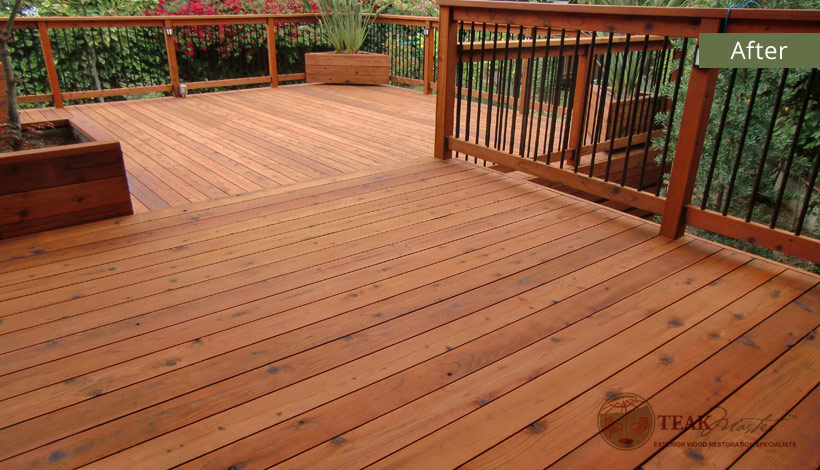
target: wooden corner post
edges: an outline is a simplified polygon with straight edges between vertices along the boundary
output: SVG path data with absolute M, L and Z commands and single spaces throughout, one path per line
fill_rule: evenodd
M 709 120 L 719 69 L 709 69 L 693 68 L 691 72 L 670 178 L 660 231 L 661 235 L 672 239 L 681 237 L 686 229 L 685 207 L 691 202 L 698 168 L 703 148 L 703 143 Z
M 47 27 L 46 21 L 38 21 L 37 23 L 43 55 L 45 65 L 55 107 L 59 108 L 63 108 L 63 100 L 53 56 L 53 53 Z
M 273 87 L 278 87 L 278 73 L 276 57 L 277 57 L 276 50 L 276 26 L 274 22 L 274 18 L 270 17 L 267 21 L 267 36 L 268 56 L 269 64 L 270 86 Z
M 170 20 L 164 20 L 163 25 L 163 31 L 166 49 L 173 95 L 177 98 L 181 96 L 179 87 L 180 83 L 179 76 L 175 45 L 173 37 L 173 34 L 169 34 L 169 31 L 173 31 L 173 27 Z
M 457 26 L 453 20 L 452 7 L 446 6 L 441 6 L 439 24 L 439 47 L 435 134 L 434 157 L 441 159 L 448 159 L 452 157 L 452 151 L 448 148 L 447 138 L 453 135 L 454 122 L 456 68 L 458 60 L 457 37 Z
M 433 79 L 433 68 L 435 40 L 435 32 L 431 21 L 427 21 L 425 28 L 427 33 L 424 39 L 423 77 L 423 90 L 424 94 L 431 94 L 432 91 L 431 86 Z

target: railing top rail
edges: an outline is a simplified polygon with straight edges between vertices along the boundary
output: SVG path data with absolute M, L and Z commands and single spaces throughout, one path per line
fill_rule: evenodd
M 294 14 L 263 14 L 241 15 L 178 15 L 156 16 L 99 16 L 77 17 L 48 16 L 44 17 L 20 17 L 15 20 L 14 28 L 34 28 L 39 22 L 44 22 L 51 28 L 92 27 L 96 26 L 105 27 L 113 25 L 122 26 L 161 26 L 167 21 L 174 25 L 233 24 L 241 24 L 264 23 L 271 19 L 286 22 L 310 22 L 315 21 L 316 15 L 312 13 L 298 13 Z M 378 17 L 377 22 L 424 26 L 429 25 L 437 25 L 438 17 L 391 15 L 383 14 Z
M 489 9 L 487 10 L 514 10 L 536 12 L 551 12 L 610 15 L 635 15 L 647 17 L 703 18 L 726 19 L 727 8 L 662 7 L 615 6 L 601 5 L 583 5 L 517 2 L 511 1 L 461 0 L 437 0 L 440 6 Z M 783 21 L 820 21 L 820 10 L 785 10 L 748 8 L 746 9 L 733 9 L 731 13 L 731 19 L 749 19 Z
M 688 8 L 580 5 L 468 0 L 439 0 L 439 6 L 454 8 L 455 12 L 452 18 L 458 21 L 473 22 L 491 22 L 526 26 L 550 26 L 559 28 L 625 32 L 636 34 L 653 34 L 694 37 L 703 32 L 718 32 L 726 17 L 728 10 L 723 8 Z M 820 10 L 793 10 L 737 9 L 732 11 L 726 32 L 782 32 L 803 33 L 820 32 Z

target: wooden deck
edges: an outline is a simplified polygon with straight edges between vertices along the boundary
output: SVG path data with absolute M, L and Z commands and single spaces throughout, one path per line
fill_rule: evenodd
M 458 160 L 443 162 L 425 159 L 318 180 L 0 242 L 0 469 L 119 468 L 397 468 L 607 468 L 815 468 L 820 462 L 819 430 L 820 383 L 820 289 L 818 277 L 691 237 L 673 241 L 657 237 L 657 225 Z M 599 434 L 597 419 L 605 400 L 625 391 L 648 399 L 658 422 L 647 443 L 633 450 L 614 449 Z M 110 122 L 126 118 L 126 109 L 149 109 L 170 118 L 164 99 L 149 102 L 70 108 Z M 711 433 L 662 428 L 660 416 L 710 416 Z M 276 97 L 276 89 L 221 96 L 226 106 Z M 206 120 L 206 116 L 176 112 L 179 119 Z M 139 126 L 154 127 L 147 113 Z M 200 100 L 191 97 L 184 106 L 198 107 Z
M 399 162 L 430 158 L 432 154 L 435 96 L 395 87 L 344 87 L 312 84 L 193 95 L 184 99 L 164 98 L 125 101 L 22 111 L 23 121 L 78 116 L 93 122 L 122 143 L 134 211 L 139 212 L 183 205 L 359 171 Z

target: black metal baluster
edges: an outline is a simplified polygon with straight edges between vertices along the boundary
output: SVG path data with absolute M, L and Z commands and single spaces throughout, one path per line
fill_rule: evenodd
M 637 188 L 639 191 L 643 189 L 643 184 L 647 162 L 649 156 L 653 130 L 654 130 L 654 117 L 657 112 L 660 93 L 660 85 L 662 80 L 663 72 L 667 66 L 665 57 L 669 40 L 667 35 L 664 39 L 661 51 L 659 51 L 659 58 L 656 64 L 657 69 L 654 75 L 654 92 L 651 101 L 651 108 L 647 106 L 650 110 L 645 127 L 647 134 L 644 147 L 644 153 L 641 166 Z
M 532 46 L 527 73 L 527 77 L 524 77 L 523 82 L 525 85 L 525 93 L 523 97 L 522 108 L 522 119 L 521 136 L 519 146 L 519 155 L 525 158 L 531 137 L 532 120 L 531 117 L 531 100 L 534 75 L 537 70 L 537 65 L 535 60 L 536 38 L 537 28 L 532 28 Z M 528 132 L 528 124 L 530 130 Z
M 509 59 L 509 46 L 511 31 L 510 25 L 507 25 L 507 30 L 505 40 L 505 70 L 504 105 L 503 130 L 501 137 L 499 150 L 503 150 L 505 145 L 507 132 L 509 113 L 510 84 L 512 81 L 510 78 L 512 64 Z
M 505 94 L 506 88 L 507 63 L 506 58 L 500 62 L 497 91 L 498 89 L 497 104 L 496 125 L 495 130 L 494 149 L 500 149 L 501 137 L 501 131 L 503 126 L 502 119 L 504 115 Z M 506 48 L 505 49 L 505 56 L 507 55 Z M 509 25 L 506 26 L 509 30 Z M 497 39 L 496 41 L 496 48 L 497 46 Z
M 494 26 L 492 59 L 490 64 L 488 94 L 488 109 L 486 118 L 485 139 L 485 146 L 489 147 L 490 143 L 490 137 L 492 118 L 492 114 L 493 102 L 495 101 L 494 94 L 494 86 L 496 78 L 496 54 L 497 44 L 498 26 L 497 22 Z M 498 107 L 496 107 L 496 111 L 498 112 Z
M 663 177 L 665 173 L 672 128 L 674 121 L 681 82 L 684 70 L 684 66 L 688 51 L 687 48 L 688 42 L 688 38 L 684 38 L 682 44 L 681 55 L 675 79 L 676 83 L 673 92 L 671 107 L 667 124 L 665 139 L 655 195 L 659 197 L 663 183 Z
M 550 43 L 552 34 L 551 27 L 548 27 L 546 36 L 547 40 L 545 50 L 545 55 L 542 60 L 542 65 L 540 81 L 540 90 L 538 94 L 539 105 L 538 112 L 538 118 L 536 126 L 533 160 L 536 161 L 538 157 L 539 142 L 541 134 L 541 127 L 544 105 L 545 91 L 547 84 L 547 77 L 551 75 L 547 69 L 552 65 L 549 60 Z M 544 141 L 546 141 L 546 132 L 545 130 Z
M 781 208 L 783 199 L 788 182 L 794 157 L 801 134 L 808 107 L 809 98 L 812 92 L 817 71 L 815 67 L 811 71 L 809 79 L 796 126 L 794 136 L 792 140 L 786 165 L 783 171 L 782 180 L 775 203 L 770 224 L 770 228 L 775 228 L 776 224 Z
M 649 35 L 644 35 L 644 43 L 642 52 L 639 61 L 640 65 L 637 69 L 637 82 L 634 90 L 631 109 L 631 118 L 629 121 L 629 126 L 626 149 L 624 159 L 624 165 L 620 185 L 625 187 L 629 164 L 629 160 L 631 149 L 635 122 L 637 118 L 636 114 L 638 110 L 638 96 L 641 92 L 642 79 L 649 39 Z
M 753 111 L 762 72 L 760 68 L 756 71 L 752 90 L 748 102 L 747 109 L 739 140 L 738 149 L 731 174 L 729 182 L 722 212 L 724 216 L 728 214 L 741 159 L 747 134 Z
M 593 139 L 589 171 L 588 176 L 592 176 L 594 171 L 594 167 L 598 143 L 601 137 L 605 110 L 606 97 L 608 86 L 612 54 L 613 34 L 610 32 L 608 41 L 604 67 L 602 73 L 602 80 L 599 84 L 600 89 L 598 99 L 596 115 L 596 122 L 593 128 Z
M 810 177 L 807 183 L 807 188 L 798 218 L 794 230 L 795 235 L 800 236 L 802 231 L 804 222 L 807 214 L 811 198 L 814 192 L 815 185 L 817 184 L 818 171 L 820 168 L 820 148 L 819 146 L 815 155 Z
M 587 110 L 591 98 L 590 94 L 594 61 L 594 51 L 597 33 L 593 32 L 591 38 L 591 43 L 589 47 L 587 67 L 587 82 L 582 85 L 585 87 L 585 93 L 580 112 L 580 125 L 581 131 L 575 144 L 575 148 L 572 153 L 574 162 L 574 166 L 573 171 L 577 174 L 581 158 L 581 148 L 585 140 L 587 129 L 587 119 L 588 115 Z
M 523 26 L 520 26 L 518 36 L 518 47 L 517 58 L 515 64 L 515 73 L 513 83 L 513 107 L 512 111 L 513 115 L 510 130 L 509 153 L 513 153 L 516 131 L 516 125 L 518 110 L 518 103 L 520 95 L 522 80 L 522 51 L 524 34 L 523 33 Z
M 555 136 L 557 121 L 557 115 L 562 96 L 564 83 L 563 74 L 563 67 L 566 60 L 564 54 L 564 50 L 566 30 L 562 28 L 559 46 L 559 52 L 556 59 L 557 61 L 552 104 L 552 111 L 548 143 L 544 151 L 547 155 L 546 163 L 550 165 L 551 155 L 554 150 Z
M 564 168 L 565 155 L 569 142 L 569 132 L 572 120 L 574 96 L 575 94 L 576 81 L 572 80 L 567 100 L 568 104 L 565 108 L 565 122 L 563 123 L 564 129 L 562 129 L 563 140 L 560 163 L 560 168 Z M 572 74 L 573 78 L 577 76 L 580 56 L 579 55 L 579 46 L 581 33 L 580 30 L 576 32 L 576 37 L 573 56 Z
M 761 181 L 767 157 L 778 116 L 789 70 L 788 68 L 784 68 L 781 75 L 781 79 L 778 88 L 766 136 L 754 181 L 745 219 L 747 223 L 751 220 Z
M 478 96 L 477 111 L 475 131 L 475 143 L 479 144 L 479 138 L 481 122 L 481 114 L 484 73 L 484 52 L 486 44 L 486 23 L 482 23 L 481 42 L 481 47 L 479 72 L 477 90 L 478 88 Z
M 719 123 L 717 133 L 714 142 L 715 142 L 712 156 L 709 168 L 701 202 L 701 209 L 705 209 L 707 204 L 719 152 L 722 141 L 722 137 L 728 112 L 731 102 L 731 97 L 738 71 L 738 69 L 733 69 L 727 87 L 727 91 L 721 116 Z
M 610 139 L 610 144 L 608 152 L 607 161 L 604 177 L 604 181 L 609 181 L 611 173 L 611 166 L 614 149 L 614 144 L 620 133 L 620 127 L 619 118 L 621 107 L 621 99 L 624 88 L 624 82 L 630 61 L 629 50 L 631 35 L 627 34 L 625 38 L 625 43 L 624 52 L 620 62 L 621 64 L 617 90 L 613 90 L 615 93 L 615 110 L 610 112 L 612 115 L 612 119 L 608 125 L 606 138 Z
M 473 97 L 473 72 L 474 42 L 474 29 L 475 23 L 471 23 L 471 26 L 469 34 L 469 52 L 467 55 L 469 63 L 468 65 L 467 92 L 467 100 L 465 124 L 465 130 L 464 141 L 470 141 L 471 112 Z
M 463 20 L 459 24 L 459 29 L 457 35 L 457 46 L 458 58 L 457 75 L 456 80 L 458 84 L 457 91 L 456 114 L 454 137 L 458 139 L 460 135 L 461 119 L 460 120 L 463 96 L 462 91 L 463 69 L 463 37 L 464 33 L 463 24 Z M 458 158 L 458 153 L 456 153 L 456 158 Z

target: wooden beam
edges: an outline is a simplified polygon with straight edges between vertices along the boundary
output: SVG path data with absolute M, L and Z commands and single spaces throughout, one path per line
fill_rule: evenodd
M 509 43 L 485 44 L 483 48 L 480 42 L 467 43 L 461 43 L 463 48 L 461 58 L 462 62 L 481 61 L 481 52 L 484 51 L 485 61 L 488 54 L 495 50 L 497 55 L 507 51 L 516 51 L 521 48 L 522 57 L 533 57 L 538 58 L 564 56 L 573 56 L 576 42 L 579 48 L 579 54 L 585 55 L 590 51 L 591 37 L 582 37 L 578 40 L 574 37 L 565 37 L 564 47 L 560 47 L 560 37 L 554 37 L 549 39 L 525 40 L 519 45 L 517 41 Z M 629 45 L 630 50 L 635 51 L 637 45 L 647 41 L 647 51 L 666 49 L 671 49 L 675 46 L 668 42 L 664 43 L 664 37 L 650 36 L 646 41 L 642 35 L 631 39 Z M 623 53 L 627 50 L 625 36 L 614 37 L 610 53 Z M 597 41 L 592 50 L 593 55 L 601 55 L 607 53 L 609 46 L 607 40 L 603 42 Z
M 677 238 L 683 235 L 686 225 L 685 212 L 692 196 L 713 100 L 719 69 L 709 69 L 693 68 L 691 72 L 671 173 L 661 228 L 661 235 L 671 238 Z
M 172 87 L 169 83 L 165 85 L 158 85 L 138 87 L 120 88 L 113 89 L 95 90 L 72 92 L 65 92 L 62 95 L 65 100 L 73 100 L 103 97 L 121 96 L 139 94 L 156 93 L 173 92 Z
M 305 80 L 307 74 L 303 73 L 294 73 L 292 74 L 282 74 L 278 75 L 278 81 L 279 83 L 291 81 Z
M 414 86 L 419 86 L 423 87 L 425 85 L 423 80 L 414 79 L 410 78 L 391 75 L 389 78 L 390 81 L 407 85 Z
M 448 150 L 460 152 L 500 165 L 595 195 L 611 200 L 622 202 L 636 208 L 642 209 L 657 214 L 662 213 L 664 208 L 664 198 L 605 181 L 599 178 L 587 176 L 519 157 L 508 153 L 449 137 L 448 142 Z
M 432 25 L 432 22 L 427 22 L 426 26 L 427 30 L 427 34 L 424 40 L 424 51 L 423 74 L 423 90 L 424 94 L 431 94 L 432 90 L 430 85 L 433 80 L 434 66 L 435 53 L 434 49 L 435 45 L 435 30 Z
M 526 97 L 529 92 L 529 87 L 528 78 L 530 71 L 530 60 L 527 58 L 522 58 L 522 77 L 521 81 L 519 97 L 518 102 L 518 112 L 523 115 L 526 111 L 530 111 L 524 109 L 528 101 Z
M 276 26 L 273 18 L 268 18 L 267 25 L 267 35 L 268 55 L 269 65 L 270 87 L 277 87 L 279 82 L 278 78 L 276 44 Z
M 36 103 L 53 101 L 53 94 L 39 94 L 37 95 L 22 95 L 17 98 L 18 103 Z
M 708 210 L 703 210 L 696 206 L 688 205 L 686 209 L 686 220 L 687 224 L 715 233 L 781 252 L 785 254 L 802 258 L 814 263 L 820 263 L 820 240 L 810 238 L 803 236 L 798 236 L 780 229 L 772 229 L 765 225 L 753 222 L 747 222 L 740 218 L 729 216 L 724 216 L 720 213 Z
M 573 91 L 573 103 L 569 135 L 569 142 L 571 146 L 579 147 L 582 142 L 582 132 L 585 110 L 587 88 L 588 74 L 590 63 L 590 56 L 587 54 L 579 55 Z M 581 157 L 574 152 L 569 155 L 568 164 L 574 164 L 575 159 Z M 586 49 L 590 48 L 587 45 Z
M 621 137 L 613 140 L 607 140 L 599 142 L 594 146 L 601 152 L 608 151 L 611 143 L 614 150 L 619 150 L 626 147 L 629 137 Z M 537 160 L 545 162 L 548 160 L 551 162 L 560 157 L 562 153 L 572 155 L 576 148 L 569 148 L 563 151 L 555 151 L 549 154 L 542 154 L 537 156 Z M 643 132 L 632 136 L 632 144 L 635 145 L 645 143 L 649 132 Z M 578 153 L 582 156 L 591 151 L 594 145 L 590 144 L 581 147 Z M 662 135 L 664 131 L 659 129 L 652 132 L 651 140 Z
M 208 88 L 224 87 L 248 85 L 255 84 L 261 84 L 270 83 L 270 77 L 266 75 L 267 76 L 251 77 L 232 79 L 214 80 L 194 82 L 187 82 L 186 85 L 189 90 Z
M 171 20 L 165 20 L 163 24 L 163 35 L 164 35 L 170 78 L 172 88 L 172 92 L 175 97 L 181 97 L 179 86 L 180 82 L 178 68 L 175 43 L 172 34 L 168 34 L 168 30 L 173 31 Z
M 457 51 L 457 27 L 452 18 L 452 10 L 448 7 L 440 7 L 440 29 L 439 46 L 438 89 L 436 107 L 434 157 L 441 159 L 448 159 L 452 157 L 452 152 L 448 147 L 448 138 L 453 134 L 454 122 L 455 90 L 456 68 L 458 60 Z
M 37 22 L 43 56 L 44 61 L 55 107 L 59 108 L 63 108 L 63 100 L 60 89 L 59 81 L 53 56 L 53 53 L 47 27 L 44 21 Z

